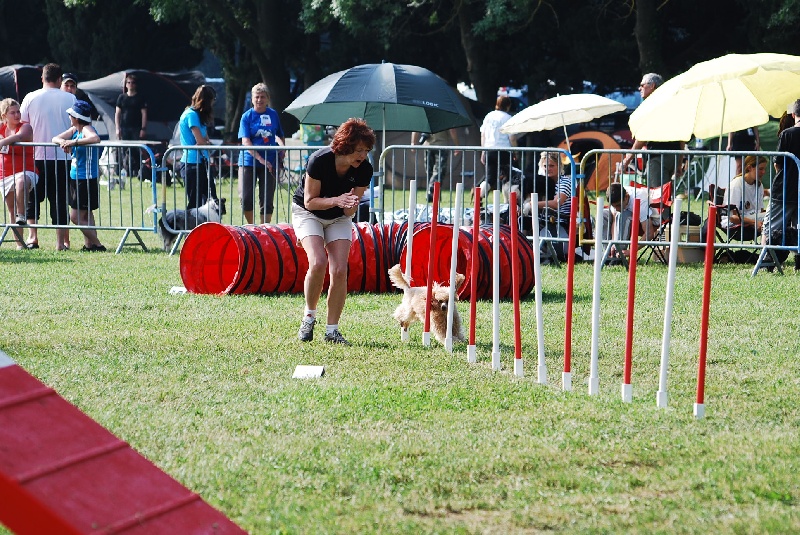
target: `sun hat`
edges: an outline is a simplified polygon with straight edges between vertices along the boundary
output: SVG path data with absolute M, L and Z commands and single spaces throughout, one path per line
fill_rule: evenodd
M 90 123 L 92 122 L 90 115 L 91 113 L 91 109 L 90 105 L 86 102 L 81 100 L 77 100 L 72 107 L 66 110 L 69 115 L 85 122 Z
M 78 82 L 77 78 L 73 73 L 67 72 L 62 74 L 62 82 L 70 81 L 70 80 L 74 82 L 77 86 Z

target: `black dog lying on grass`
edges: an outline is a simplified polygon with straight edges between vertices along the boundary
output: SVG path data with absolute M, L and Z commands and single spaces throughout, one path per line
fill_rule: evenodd
M 163 217 L 159 220 L 158 232 L 163 241 L 164 250 L 170 251 L 178 237 L 179 233 L 172 231 L 190 230 L 205 222 L 220 222 L 222 218 L 226 213 L 226 199 L 222 198 L 218 200 L 210 199 L 203 205 L 198 208 L 186 210 L 171 210 L 165 213 Z

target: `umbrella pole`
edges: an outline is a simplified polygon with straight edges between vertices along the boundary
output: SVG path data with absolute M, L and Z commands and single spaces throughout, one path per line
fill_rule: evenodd
M 562 125 L 564 130 L 567 149 L 571 154 L 571 148 L 570 143 L 567 132 L 566 126 L 567 125 L 563 123 L 563 114 L 562 117 Z

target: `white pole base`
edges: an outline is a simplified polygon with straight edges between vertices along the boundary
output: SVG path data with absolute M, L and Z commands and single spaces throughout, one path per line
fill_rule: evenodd
M 597 395 L 599 392 L 599 377 L 590 377 L 589 380 L 589 387 L 588 391 L 589 395 Z
M 695 403 L 694 406 L 694 416 L 698 419 L 703 419 L 705 415 L 705 413 L 704 404 L 699 404 Z
M 562 387 L 563 391 L 571 391 L 572 389 L 571 372 L 562 372 Z
M 546 385 L 548 383 L 547 374 L 547 368 L 545 364 L 540 364 L 537 369 L 537 380 L 538 384 Z
M 450 353 L 454 352 L 453 351 L 453 339 L 449 337 L 445 339 L 445 350 Z
M 668 402 L 668 395 L 667 391 L 657 391 L 657 407 L 660 408 L 667 408 Z
M 516 359 L 515 357 L 514 362 L 514 375 L 518 377 L 524 377 L 523 363 L 523 359 Z
M 423 332 L 422 337 L 422 341 L 424 346 L 426 347 L 430 347 L 431 343 L 431 333 L 429 332 Z
M 404 342 L 409 342 L 410 340 L 410 333 L 408 329 L 401 328 L 401 341 Z
M 468 345 L 467 350 L 467 359 L 468 363 L 476 363 L 477 361 L 476 346 L 474 345 Z
M 623 402 L 630 403 L 632 402 L 632 384 L 622 384 L 621 392 L 622 400 Z
M 492 352 L 492 369 L 493 371 L 497 371 L 501 370 L 501 357 L 500 352 Z

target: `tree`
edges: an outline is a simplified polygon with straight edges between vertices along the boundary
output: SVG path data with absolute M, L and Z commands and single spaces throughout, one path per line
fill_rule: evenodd
M 46 40 L 40 38 L 47 33 L 48 21 L 42 14 L 44 10 L 44 0 L 28 0 L 24 2 L 5 0 L 0 0 L 0 17 L 5 21 L 24 21 L 24 24 L 14 23 L 0 24 L 0 65 L 19 64 L 39 64 L 49 57 L 50 49 Z
M 189 45 L 189 29 L 179 24 L 166 24 L 155 22 L 145 7 L 122 0 L 105 0 L 91 5 L 87 3 L 68 8 L 62 0 L 45 0 L 45 18 L 49 27 L 47 34 L 50 47 L 49 61 L 55 61 L 67 69 L 93 76 L 102 75 L 125 68 L 141 68 L 153 70 L 180 70 L 197 64 L 202 56 L 202 50 Z

